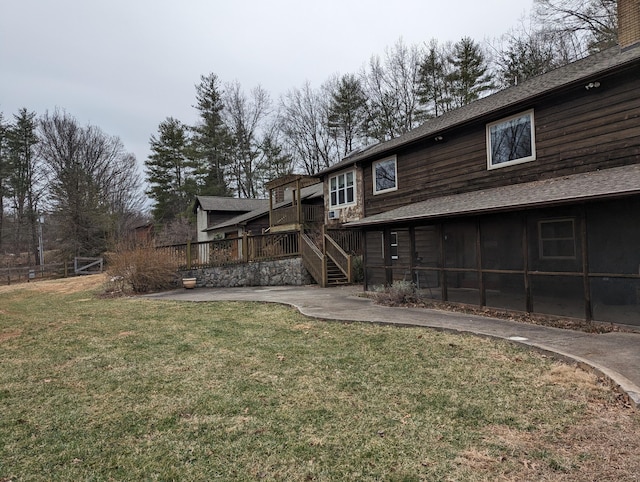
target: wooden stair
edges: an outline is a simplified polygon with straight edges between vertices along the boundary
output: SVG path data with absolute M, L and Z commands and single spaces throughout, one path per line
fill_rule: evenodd
M 326 261 L 327 273 L 327 285 L 330 286 L 340 285 L 349 283 L 347 276 L 344 274 L 331 258 L 327 257 Z

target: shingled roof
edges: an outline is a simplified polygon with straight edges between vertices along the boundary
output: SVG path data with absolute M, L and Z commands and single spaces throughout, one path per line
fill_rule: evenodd
M 477 191 L 439 197 L 408 205 L 346 224 L 347 227 L 360 227 L 397 222 L 409 222 L 415 220 L 437 219 L 442 217 L 481 214 L 518 209 L 553 206 L 596 199 L 617 198 L 636 194 L 640 194 L 640 165 L 634 164 L 626 166 L 512 185 Z
M 631 47 L 624 49 L 614 47 L 579 60 L 511 87 L 429 120 L 420 126 L 403 135 L 388 141 L 370 146 L 349 156 L 319 174 L 327 174 L 366 159 L 379 157 L 412 143 L 441 134 L 448 129 L 482 119 L 506 108 L 520 106 L 544 95 L 570 87 L 576 84 L 586 84 L 614 70 L 629 67 L 640 62 L 640 42 Z
M 217 196 L 197 196 L 194 207 L 194 213 L 199 205 L 204 211 L 218 211 L 241 212 L 249 212 L 264 206 L 268 206 L 268 200 L 264 199 L 253 199 L 237 198 Z
M 231 219 L 208 228 L 204 231 L 213 231 L 232 226 L 242 225 L 249 221 L 256 219 L 268 213 L 269 211 L 268 200 L 265 205 L 246 213 L 237 216 Z M 323 183 L 317 183 L 316 184 L 302 188 L 300 193 L 303 200 L 309 200 L 321 197 L 323 196 Z M 273 206 L 274 209 L 290 205 L 292 201 L 290 199 L 280 202 Z

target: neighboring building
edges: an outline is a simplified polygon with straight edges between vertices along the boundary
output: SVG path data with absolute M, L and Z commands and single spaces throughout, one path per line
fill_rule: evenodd
M 425 296 L 436 299 L 498 308 L 640 325 L 640 14 L 637 1 L 619 1 L 621 46 L 593 55 L 433 119 L 405 135 L 354 154 L 324 172 L 326 222 L 363 230 L 364 235 L 365 288 L 401 280 L 413 281 Z
M 193 211 L 196 215 L 197 229 L 197 238 L 198 242 L 210 241 L 215 239 L 219 239 L 233 235 L 237 235 L 237 232 L 222 232 L 211 229 L 216 226 L 238 216 L 246 214 L 257 209 L 266 208 L 268 211 L 269 201 L 265 199 L 244 199 L 227 197 L 211 196 L 197 196 L 194 204 Z

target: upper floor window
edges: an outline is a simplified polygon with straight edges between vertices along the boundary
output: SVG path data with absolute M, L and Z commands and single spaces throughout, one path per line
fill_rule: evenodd
M 374 194 L 379 194 L 385 192 L 397 190 L 397 166 L 396 157 L 394 157 L 381 160 L 373 163 L 374 190 L 373 190 Z
M 533 110 L 532 110 L 487 125 L 487 143 L 488 169 L 492 169 L 535 160 L 536 156 L 535 147 L 535 132 Z
M 354 171 L 339 174 L 330 178 L 329 182 L 330 194 L 330 205 L 331 207 L 351 204 L 355 202 L 355 178 Z

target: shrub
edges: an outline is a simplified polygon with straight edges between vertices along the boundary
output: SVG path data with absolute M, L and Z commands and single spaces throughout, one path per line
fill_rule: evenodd
M 142 293 L 170 288 L 175 282 L 177 275 L 177 267 L 174 261 L 150 244 L 131 246 L 121 245 L 114 252 L 107 255 L 107 272 L 110 277 L 111 289 L 115 291 Z
M 391 286 L 382 287 L 374 290 L 374 298 L 378 303 L 386 305 L 393 306 L 408 304 L 416 302 L 418 298 L 415 284 L 410 281 L 399 280 L 394 282 Z

